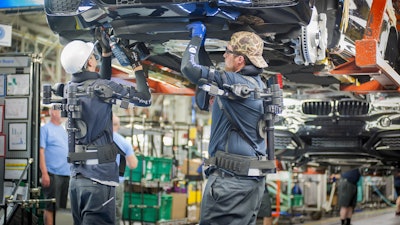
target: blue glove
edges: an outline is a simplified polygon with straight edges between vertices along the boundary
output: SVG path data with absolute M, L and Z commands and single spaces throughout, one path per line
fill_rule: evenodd
M 191 37 L 193 37 L 197 36 L 203 39 L 205 39 L 206 33 L 206 27 L 202 22 L 198 21 L 192 23 L 188 25 L 187 24 L 187 28 L 192 31 Z

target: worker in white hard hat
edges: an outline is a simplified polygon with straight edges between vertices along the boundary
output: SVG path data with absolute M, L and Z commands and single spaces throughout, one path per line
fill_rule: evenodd
M 127 55 L 135 72 L 136 82 L 136 89 L 132 87 L 128 88 L 108 79 L 101 78 L 111 78 L 111 50 L 107 34 L 100 29 L 96 29 L 96 36 L 102 49 L 102 66 L 100 74 L 96 72 L 97 62 L 93 51 L 95 47 L 93 43 L 76 40 L 69 43 L 65 46 L 61 54 L 61 63 L 66 72 L 71 73 L 72 77 L 71 81 L 66 85 L 65 90 L 69 100 L 74 97 L 78 100 L 80 108 L 79 116 L 68 117 L 69 124 L 75 125 L 74 129 L 69 129 L 69 154 L 68 159 L 71 164 L 70 197 L 71 207 L 74 224 L 115 224 L 116 207 L 115 196 L 115 188 L 119 183 L 119 171 L 116 161 L 116 156 L 118 152 L 118 148 L 113 141 L 112 110 L 112 105 L 116 101 L 106 101 L 110 97 L 108 91 L 112 91 L 113 95 L 121 96 L 134 105 L 147 107 L 151 105 L 151 96 L 145 74 L 139 61 L 138 53 L 131 52 Z M 79 94 L 80 89 L 83 93 L 89 90 L 94 90 L 94 95 Z M 104 68 L 109 74 L 103 73 Z M 75 96 L 73 91 L 79 92 Z

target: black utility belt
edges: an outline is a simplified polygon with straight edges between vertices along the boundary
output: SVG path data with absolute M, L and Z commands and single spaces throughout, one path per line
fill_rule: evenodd
M 69 152 L 68 157 L 68 163 L 81 164 L 95 165 L 97 164 L 113 162 L 115 161 L 118 150 L 115 144 L 113 142 L 112 144 L 102 145 L 104 146 L 100 146 L 88 145 L 90 146 L 82 145 L 75 145 L 75 152 Z
M 224 169 L 231 172 L 236 175 L 241 176 L 264 176 L 268 173 L 275 170 L 275 164 L 274 160 L 268 160 L 265 156 L 261 157 L 257 157 L 238 155 L 223 151 L 217 151 L 214 157 L 209 158 L 211 159 L 206 160 L 206 164 L 210 166 L 215 166 L 219 168 Z

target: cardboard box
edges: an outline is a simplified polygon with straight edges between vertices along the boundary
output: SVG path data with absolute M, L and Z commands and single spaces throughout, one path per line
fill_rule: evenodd
M 332 206 L 336 206 L 338 203 L 338 197 L 336 193 L 335 193 L 332 198 L 332 203 L 331 204 Z M 328 203 L 330 199 L 330 195 L 327 195 L 326 200 Z
M 181 172 L 186 175 L 190 175 L 195 176 L 201 175 L 201 174 L 197 172 L 199 167 L 200 167 L 202 163 L 202 159 L 196 158 L 198 159 L 191 159 L 190 161 L 187 159 L 185 159 L 181 168 Z
M 192 223 L 194 222 L 198 222 L 200 218 L 200 205 L 198 204 L 192 204 L 194 205 L 190 205 L 187 207 L 188 211 L 188 218 L 187 216 L 188 221 Z
M 171 218 L 172 220 L 177 219 L 181 219 L 186 218 L 187 197 L 187 194 L 185 193 L 172 193 L 170 194 L 172 197 L 172 213 Z

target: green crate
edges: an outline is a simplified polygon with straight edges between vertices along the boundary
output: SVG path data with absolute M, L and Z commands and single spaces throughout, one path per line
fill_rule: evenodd
M 125 192 L 124 195 L 123 212 L 122 216 L 123 220 L 139 221 L 150 222 L 155 222 L 161 220 L 171 220 L 172 204 L 172 195 L 161 195 L 161 201 L 160 208 L 158 209 L 152 206 L 158 206 L 158 194 L 143 194 L 143 202 L 142 199 L 142 195 L 139 193 L 131 193 Z M 130 204 L 137 207 L 129 208 Z M 142 208 L 138 207 L 138 206 L 144 206 Z M 156 215 L 158 211 L 158 216 Z
M 137 167 L 135 169 L 131 169 L 127 166 L 126 165 L 124 176 L 126 180 L 137 182 L 141 182 L 140 181 L 142 177 L 142 170 L 143 160 L 139 157 L 141 156 L 137 156 L 138 162 Z
M 153 180 L 153 175 L 157 172 L 155 167 L 152 166 L 153 163 L 151 162 L 153 157 L 149 157 L 141 155 L 136 156 L 138 160 L 138 164 L 136 168 L 131 170 L 127 167 L 126 167 L 124 176 L 129 178 L 130 181 L 136 182 L 140 182 L 143 178 L 146 180 Z
M 153 179 L 157 179 L 163 182 L 164 181 L 170 181 L 171 179 L 172 160 L 171 158 L 153 158 L 153 166 L 155 165 L 156 167 L 155 172 L 153 175 Z
M 136 182 L 140 182 L 143 178 L 146 180 L 153 180 L 157 179 L 161 181 L 171 181 L 172 158 L 162 158 L 146 156 L 139 155 L 137 156 L 138 160 L 138 166 L 134 169 L 130 169 L 126 167 L 124 176 L 129 178 L 130 181 Z

